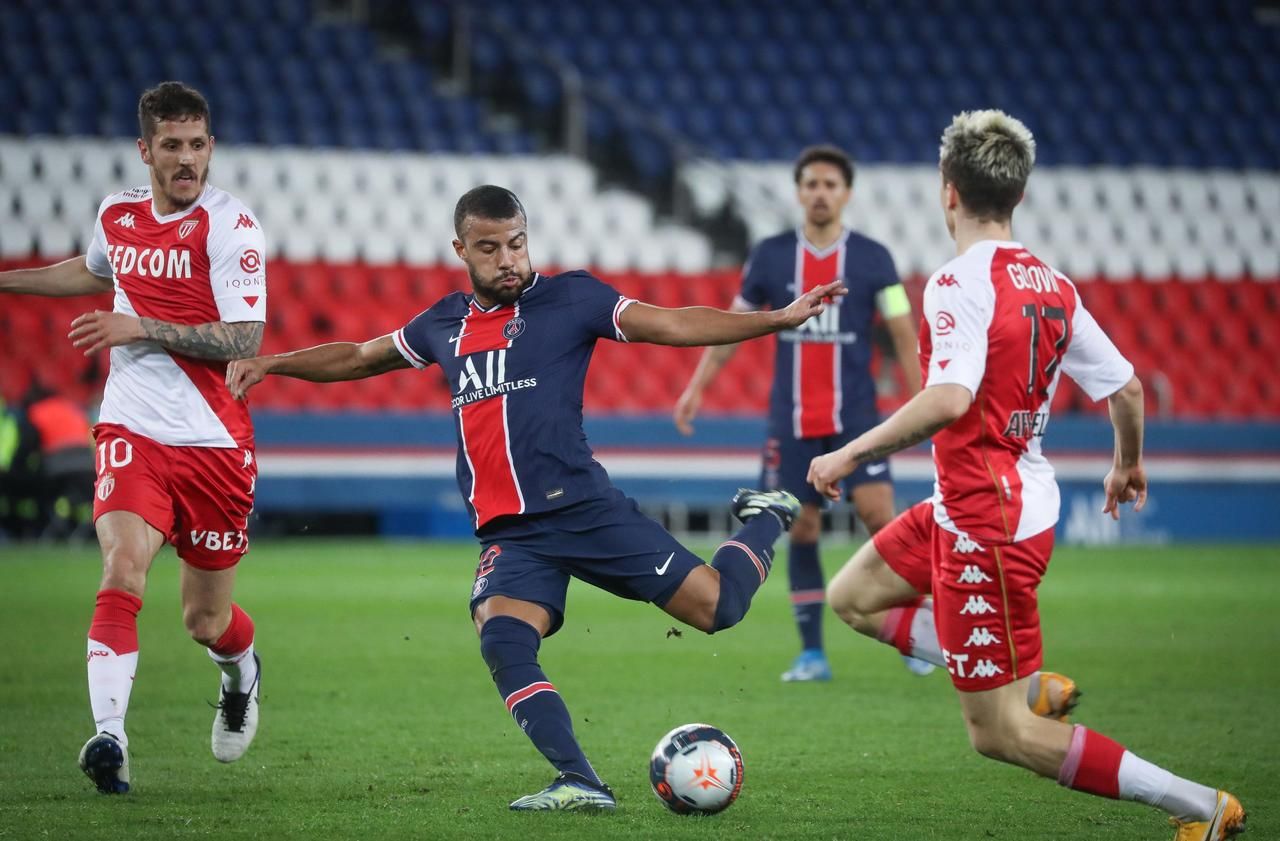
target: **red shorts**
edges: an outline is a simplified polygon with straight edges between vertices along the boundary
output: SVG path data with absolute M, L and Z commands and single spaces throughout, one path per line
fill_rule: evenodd
M 249 549 L 247 519 L 252 510 L 257 467 L 252 449 L 167 446 L 115 424 L 99 424 L 94 427 L 97 479 L 95 483 L 94 519 L 115 510 L 136 513 L 174 545 L 179 557 L 190 565 L 207 571 L 232 568 Z
M 934 615 L 939 641 L 954 685 L 961 691 L 973 692 L 993 689 L 1027 676 L 1041 667 L 1042 647 L 1036 591 L 1047 567 L 1055 541 L 1053 528 L 1020 542 L 1001 545 L 980 545 L 969 538 L 937 528 L 933 544 L 933 581 Z
M 931 590 L 933 534 L 936 530 L 932 503 L 926 499 L 901 513 L 872 537 L 873 544 L 890 569 L 909 583 L 918 593 L 929 594 Z

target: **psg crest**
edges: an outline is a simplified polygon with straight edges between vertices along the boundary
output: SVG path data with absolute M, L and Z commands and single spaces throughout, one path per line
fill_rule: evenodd
M 513 340 L 520 336 L 524 331 L 525 327 L 525 323 L 523 319 L 519 317 L 514 317 L 505 324 L 502 330 L 502 335 L 508 340 Z

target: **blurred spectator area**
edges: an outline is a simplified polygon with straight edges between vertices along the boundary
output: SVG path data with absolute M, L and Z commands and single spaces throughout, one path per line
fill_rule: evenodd
M 1280 378 L 1274 373 L 1274 360 L 1280 357 L 1280 283 L 1247 280 L 1195 282 L 1091 279 L 1077 283 L 1085 302 L 1146 382 L 1149 411 L 1185 417 L 1222 418 L 1280 418 Z M 270 265 L 269 321 L 263 352 L 277 352 L 335 340 L 364 340 L 394 331 L 446 293 L 467 288 L 466 274 L 457 268 L 280 261 Z M 107 355 L 87 360 L 65 339 L 70 321 L 84 310 L 110 307 L 110 298 L 48 299 L 13 296 L 0 311 L 0 388 L 11 400 L 21 395 L 34 375 L 59 391 L 91 403 L 100 393 Z M 597 348 L 586 391 L 586 407 L 594 412 L 665 413 L 673 407 L 702 351 L 601 341 Z M 252 393 L 254 406 L 277 409 L 447 411 L 449 392 L 434 368 L 425 372 L 405 371 L 350 384 L 320 385 L 274 377 Z M 616 272 L 604 274 L 623 294 L 661 306 L 727 305 L 738 288 L 738 271 L 725 270 L 696 274 Z M 772 339 L 744 343 L 706 396 L 703 410 L 712 413 L 759 413 L 766 407 L 772 375 Z M 1105 404 L 1094 404 L 1065 380 L 1054 402 L 1055 411 L 1105 412 Z M 889 410 L 902 402 L 902 385 L 896 366 L 882 377 L 882 409 Z M 914 275 L 906 280 L 917 312 L 924 278 Z M 8 261 L 0 269 L 31 265 L 33 261 Z

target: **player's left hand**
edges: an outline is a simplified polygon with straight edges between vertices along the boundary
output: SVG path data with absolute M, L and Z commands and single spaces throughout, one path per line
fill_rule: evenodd
M 1134 502 L 1134 512 L 1142 511 L 1147 499 L 1147 481 L 1143 467 L 1140 463 L 1130 468 L 1114 466 L 1104 479 L 1104 489 L 1106 497 L 1103 513 L 1109 513 L 1113 520 L 1118 520 L 1120 515 L 1119 506 L 1123 503 Z
M 822 495 L 834 501 L 839 501 L 841 494 L 840 481 L 853 472 L 857 465 L 841 450 L 814 457 L 809 467 L 807 480 Z
M 81 315 L 72 322 L 68 336 L 72 341 L 73 346 L 84 350 L 84 354 L 88 356 L 102 349 L 125 345 L 144 340 L 145 336 L 140 318 L 122 313 L 95 310 Z
M 816 287 L 800 296 L 785 308 L 777 312 L 781 330 L 796 327 L 813 317 L 822 313 L 832 303 L 832 299 L 846 295 L 848 291 L 843 281 L 838 280 Z

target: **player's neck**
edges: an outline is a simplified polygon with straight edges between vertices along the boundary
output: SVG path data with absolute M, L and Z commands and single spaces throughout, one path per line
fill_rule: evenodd
M 803 234 L 806 240 L 817 249 L 822 250 L 837 242 L 844 233 L 843 223 L 839 219 L 834 221 L 821 225 L 805 222 L 803 228 Z
M 1000 241 L 1011 241 L 1013 238 L 1010 220 L 1000 221 L 985 221 L 958 215 L 955 224 L 955 240 L 957 247 L 957 254 L 963 254 L 976 243 L 989 240 Z

